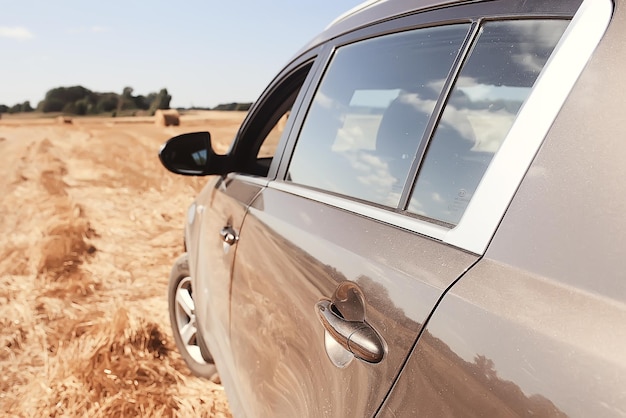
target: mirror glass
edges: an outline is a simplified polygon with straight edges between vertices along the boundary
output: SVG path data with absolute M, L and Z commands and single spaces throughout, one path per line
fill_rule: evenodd
M 214 154 L 211 145 L 210 136 L 209 132 L 197 132 L 180 135 L 175 137 L 166 142 L 162 147 L 159 153 L 160 160 L 167 169 L 177 174 L 190 175 L 203 175 L 207 174 L 208 162 Z

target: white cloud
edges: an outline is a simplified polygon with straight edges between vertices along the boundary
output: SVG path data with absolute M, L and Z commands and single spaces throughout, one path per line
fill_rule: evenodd
M 34 35 L 27 29 L 23 27 L 14 27 L 0 26 L 0 37 L 5 38 L 9 38 L 19 40 L 25 40 L 34 38 Z
M 337 105 L 336 101 L 330 97 L 319 91 L 315 98 L 315 103 L 321 107 L 325 109 L 331 109 Z
M 444 200 L 439 193 L 435 192 L 434 191 L 431 195 L 432 200 L 435 202 L 440 203 L 444 202 Z
M 91 29 L 91 31 L 95 33 L 108 32 L 109 30 L 109 28 L 108 27 L 100 26 L 92 26 Z

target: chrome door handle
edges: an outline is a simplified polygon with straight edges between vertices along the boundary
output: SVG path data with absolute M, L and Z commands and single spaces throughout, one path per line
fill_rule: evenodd
M 236 232 L 232 227 L 228 226 L 225 227 L 220 230 L 220 235 L 225 244 L 232 245 L 236 244 L 239 238 L 237 233 Z
M 345 320 L 328 299 L 323 299 L 316 303 L 316 310 L 319 318 L 326 331 L 345 349 L 351 353 L 357 358 L 366 362 L 373 363 L 379 363 L 383 358 L 385 349 L 382 339 L 374 329 L 364 321 L 351 321 Z

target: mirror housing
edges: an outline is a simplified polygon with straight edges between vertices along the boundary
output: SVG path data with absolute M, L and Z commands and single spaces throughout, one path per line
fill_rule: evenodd
M 228 163 L 230 159 L 228 155 L 217 155 L 212 148 L 210 132 L 194 132 L 175 136 L 162 145 L 159 151 L 159 158 L 163 166 L 170 171 L 177 174 L 192 176 L 202 176 L 214 174 L 223 175 L 228 173 Z

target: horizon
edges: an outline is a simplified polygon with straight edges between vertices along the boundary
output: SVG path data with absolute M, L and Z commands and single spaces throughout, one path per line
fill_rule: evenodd
M 250 0 L 234 3 L 193 1 L 177 6 L 161 1 L 145 4 L 114 2 L 87 4 L 74 0 L 63 2 L 61 7 L 54 3 L 41 3 L 32 1 L 7 3 L 0 18 L 0 47 L 3 51 L 5 64 L 1 70 L 0 104 L 11 106 L 28 101 L 35 108 L 49 90 L 59 87 L 82 86 L 95 92 L 110 92 L 121 94 L 125 87 L 132 87 L 134 95 L 145 95 L 166 88 L 172 97 L 171 108 L 212 108 L 220 104 L 254 102 L 280 69 L 305 45 L 341 14 L 361 3 L 361 0 L 336 0 L 306 1 L 297 4 L 283 0 L 266 3 L 256 3 Z
M 40 103 L 45 101 L 45 98 L 48 92 L 61 88 L 69 89 L 67 88 L 82 87 L 88 89 L 93 93 L 99 95 L 115 94 L 121 97 L 123 94 L 122 92 L 108 91 L 98 91 L 92 90 L 87 87 L 80 85 L 67 85 L 63 86 L 59 86 L 53 87 L 47 90 L 42 97 L 42 99 L 35 102 L 28 100 L 20 101 L 16 103 L 4 103 L 0 102 L 0 106 L 6 106 L 10 108 L 14 105 L 23 104 L 28 101 L 32 108 L 32 112 L 41 112 L 38 109 Z M 233 104 L 248 105 L 252 105 L 256 100 L 252 101 L 239 102 L 235 101 L 227 101 L 218 103 L 212 106 L 178 106 L 170 105 L 169 109 L 188 110 L 217 110 L 216 107 Z M 161 88 L 148 92 L 136 92 L 132 86 L 126 86 L 125 88 L 131 87 L 133 96 L 147 96 L 150 94 L 158 94 Z M 45 111 L 42 113 L 64 113 L 59 111 Z M 89 116 L 90 114 L 81 115 L 77 114 L 73 116 Z M 134 109 L 138 111 L 142 109 Z

